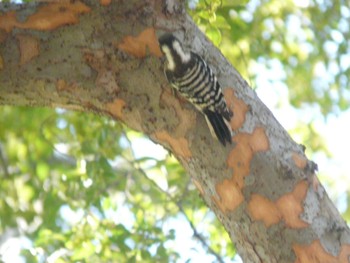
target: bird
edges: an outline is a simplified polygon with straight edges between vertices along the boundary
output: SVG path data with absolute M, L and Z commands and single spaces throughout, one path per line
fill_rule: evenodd
M 172 87 L 191 103 L 204 115 L 210 131 L 213 137 L 218 139 L 225 147 L 227 143 L 232 143 L 230 121 L 233 116 L 233 112 L 228 107 L 223 94 L 222 89 L 215 75 L 204 59 L 194 52 L 186 50 L 178 39 L 172 34 L 166 33 L 159 37 L 158 41 L 161 51 L 165 55 L 166 61 L 164 68 L 165 76 Z

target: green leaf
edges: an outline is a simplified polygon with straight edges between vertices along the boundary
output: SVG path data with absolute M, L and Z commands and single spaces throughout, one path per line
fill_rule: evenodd
M 215 46 L 219 46 L 220 42 L 221 44 L 222 36 L 220 31 L 217 27 L 211 26 L 207 28 L 205 33 L 208 37 L 213 43 Z
M 204 10 L 202 11 L 197 14 L 198 16 L 198 17 L 202 18 L 206 20 L 209 20 L 212 15 L 210 11 L 206 10 Z
M 212 26 L 217 27 L 219 29 L 231 29 L 231 27 L 229 23 L 227 21 L 223 16 L 216 16 L 216 17 L 215 21 L 211 22 Z
M 49 174 L 50 168 L 47 164 L 48 163 L 40 162 L 39 162 L 36 167 L 36 171 L 38 178 L 40 178 L 41 181 L 43 181 L 47 178 Z
M 250 1 L 248 0 L 223 0 L 222 2 L 222 6 L 230 6 L 228 7 L 242 6 L 248 3 Z
M 95 246 L 89 241 L 84 241 L 79 247 L 75 247 L 73 251 L 73 255 L 71 257 L 72 260 L 75 261 L 81 260 L 83 259 L 87 259 L 92 256 L 95 252 Z
M 152 257 L 149 251 L 147 250 L 141 250 L 141 254 L 142 260 L 146 260 L 147 261 L 151 259 L 152 259 Z

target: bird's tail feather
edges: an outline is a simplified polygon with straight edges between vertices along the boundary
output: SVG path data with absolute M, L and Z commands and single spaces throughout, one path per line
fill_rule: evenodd
M 232 142 L 231 135 L 231 129 L 228 124 L 220 113 L 212 111 L 208 109 L 206 109 L 202 112 L 204 113 L 210 130 L 213 136 L 214 137 L 215 137 L 225 146 L 227 142 L 231 143 Z

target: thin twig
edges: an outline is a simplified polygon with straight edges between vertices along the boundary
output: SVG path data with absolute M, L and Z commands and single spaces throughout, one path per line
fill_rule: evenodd
M 188 216 L 184 210 L 180 201 L 176 201 L 168 192 L 164 190 L 153 180 L 148 177 L 146 172 L 141 168 L 137 165 L 136 166 L 135 165 L 137 161 L 135 158 L 134 153 L 131 149 L 132 157 L 132 161 L 126 159 L 126 160 L 130 165 L 136 168 L 136 171 L 140 172 L 151 184 L 153 186 L 168 197 L 172 202 L 176 204 L 179 210 L 184 216 L 185 218 L 188 222 L 193 232 L 193 236 L 197 239 L 206 250 L 215 257 L 217 262 L 221 263 L 225 263 L 224 262 L 220 255 L 214 251 L 212 247 L 207 243 L 205 239 L 197 230 L 194 224 Z M 124 134 L 124 135 L 130 147 L 131 147 L 131 142 L 125 133 Z M 186 187 L 185 191 L 187 191 L 189 187 Z
M 39 129 L 39 133 L 44 142 L 48 144 L 58 156 L 58 157 L 61 161 L 64 161 L 71 165 L 75 165 L 76 163 L 76 159 L 73 157 L 69 155 L 64 153 L 57 149 L 54 143 L 45 136 L 44 129 L 47 124 L 51 124 L 52 119 L 56 117 L 55 113 L 51 115 L 46 118 L 46 119 L 41 122 Z M 60 159 L 59 157 L 60 155 L 61 157 Z
M 193 236 L 198 240 L 199 240 L 203 247 L 205 247 L 209 253 L 216 257 L 217 261 L 217 262 L 221 263 L 225 263 L 224 262 L 220 255 L 214 251 L 211 247 L 206 241 L 204 237 L 199 233 L 193 223 L 188 216 L 185 211 L 184 211 L 181 203 L 177 203 L 177 205 L 180 211 L 185 217 L 189 224 L 193 232 Z

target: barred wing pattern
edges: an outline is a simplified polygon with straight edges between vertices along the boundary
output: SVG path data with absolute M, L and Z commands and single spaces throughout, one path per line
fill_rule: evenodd
M 205 114 L 206 119 L 213 135 L 218 138 L 220 142 L 224 145 L 228 142 L 231 142 L 231 130 L 228 123 L 233 115 L 227 106 L 220 86 L 214 73 L 202 58 L 198 55 L 192 52 L 191 53 L 191 59 L 192 63 L 182 75 L 175 75 L 173 71 L 165 70 L 166 75 L 169 81 L 175 89 L 179 91 L 180 94 L 191 102 L 198 109 Z

